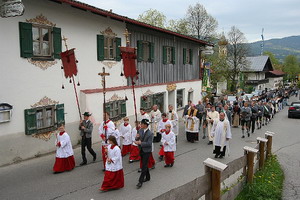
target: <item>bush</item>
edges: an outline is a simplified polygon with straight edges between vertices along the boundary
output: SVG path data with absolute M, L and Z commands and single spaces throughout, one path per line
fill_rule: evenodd
M 247 184 L 242 191 L 235 200 L 281 200 L 284 175 L 279 162 L 278 163 L 277 156 L 273 155 L 266 161 L 264 169 L 260 170 L 255 173 L 253 183 L 251 184 Z

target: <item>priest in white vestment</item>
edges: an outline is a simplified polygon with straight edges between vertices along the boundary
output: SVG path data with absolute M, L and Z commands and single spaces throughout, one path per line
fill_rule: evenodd
M 225 118 L 225 113 L 223 112 L 221 112 L 219 116 L 219 119 L 215 120 L 214 121 L 211 132 L 211 136 L 213 137 L 213 141 L 214 147 L 215 158 L 222 158 L 225 156 L 226 150 L 226 146 L 228 146 L 228 142 L 232 137 L 229 121 L 226 119 Z

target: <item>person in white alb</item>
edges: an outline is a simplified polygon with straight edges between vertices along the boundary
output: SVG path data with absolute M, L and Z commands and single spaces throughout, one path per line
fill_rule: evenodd
M 172 122 L 167 118 L 167 114 L 165 113 L 162 114 L 162 119 L 159 121 L 158 126 L 158 131 L 161 135 L 164 131 L 165 133 L 166 128 L 165 127 L 167 124 L 171 126 L 171 131 L 172 129 Z M 161 145 L 161 148 L 159 152 L 159 159 L 162 160 L 163 160 L 164 152 L 164 147 L 165 146 Z
M 211 134 L 211 132 L 212 126 L 215 120 L 219 119 L 219 113 L 215 110 L 215 106 L 211 106 L 211 110 L 208 112 L 206 117 L 207 123 L 208 124 L 207 127 L 208 132 L 209 144 L 208 142 L 209 146 L 211 144 L 213 144 L 213 138 Z
M 169 105 L 168 108 L 169 110 L 168 115 L 168 119 L 171 121 L 172 125 L 172 130 L 174 133 L 176 137 L 176 141 L 177 143 L 177 139 L 179 131 L 178 119 L 178 115 L 174 110 L 173 106 L 171 105 Z
M 129 159 L 129 163 L 133 163 L 135 161 L 139 161 L 140 159 L 140 152 L 137 144 L 135 144 L 136 139 L 137 135 L 138 130 L 139 132 L 140 126 L 139 122 L 136 121 L 135 123 L 135 127 L 132 130 L 132 142 L 130 154 Z
M 159 110 L 157 105 L 153 105 L 152 110 L 150 113 L 151 121 L 150 120 L 151 124 L 151 129 L 154 135 L 154 139 L 153 142 L 160 142 L 161 138 L 161 134 L 158 129 L 158 123 L 160 122 L 161 118 L 161 111 Z
M 107 157 L 106 162 L 106 168 L 103 182 L 100 188 L 101 191 L 105 191 L 122 188 L 124 187 L 124 174 L 123 170 L 122 161 L 121 151 L 117 144 L 116 138 L 112 135 L 108 137 L 108 143 L 109 143 L 105 148 L 105 152 Z
M 214 120 L 214 121 L 211 132 L 211 136 L 213 137 L 213 141 L 214 147 L 215 158 L 223 158 L 225 155 L 226 151 L 226 147 L 228 144 L 229 139 L 233 138 L 232 137 L 231 132 L 231 128 L 228 120 L 226 119 L 225 118 L 225 113 L 223 112 L 221 112 L 219 116 L 219 119 Z
M 75 166 L 75 160 L 73 155 L 74 155 L 71 142 L 69 135 L 65 132 L 65 129 L 63 124 L 59 125 L 59 131 L 60 131 L 57 135 L 57 137 L 55 143 L 57 149 L 56 150 L 56 159 L 53 168 L 54 173 L 59 173 L 61 172 L 73 170 Z
M 122 156 L 124 156 L 130 153 L 132 141 L 132 137 L 131 133 L 132 129 L 131 125 L 129 123 L 129 119 L 128 117 L 124 117 L 123 121 L 125 122 L 121 124 L 119 130 L 120 128 L 120 134 L 122 138 L 122 145 L 123 143 L 122 150 Z
M 185 128 L 187 140 L 189 142 L 194 143 L 194 142 L 199 131 L 199 119 L 197 117 L 198 110 L 196 108 L 194 104 L 191 104 L 190 108 L 188 109 L 186 114 L 185 117 Z
M 99 129 L 99 134 L 102 140 L 102 156 L 104 169 L 102 170 L 105 171 L 106 156 L 105 152 L 105 148 L 108 144 L 107 141 L 108 137 L 114 134 L 115 130 L 115 126 L 113 122 L 109 119 L 109 113 L 105 112 L 103 117 L 104 119 L 104 121 L 100 124 Z
M 115 130 L 112 135 L 115 136 L 118 146 L 121 148 L 121 144 L 120 140 L 121 136 L 120 137 L 120 132 L 117 127 L 117 123 L 115 122 L 114 121 L 115 129 Z
M 146 119 L 150 121 L 151 121 L 150 117 L 147 112 L 146 112 L 144 108 L 140 108 L 140 114 L 138 120 L 140 122 L 144 119 Z
M 174 158 L 174 153 L 176 150 L 176 141 L 174 132 L 171 130 L 172 128 L 170 124 L 166 124 L 165 126 L 165 130 L 162 134 L 162 137 L 161 142 L 163 146 L 165 159 L 165 166 L 163 167 L 172 167 L 174 164 L 175 156 Z

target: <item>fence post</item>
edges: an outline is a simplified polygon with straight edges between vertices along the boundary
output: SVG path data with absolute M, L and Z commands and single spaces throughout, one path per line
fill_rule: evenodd
M 258 137 L 257 136 L 257 140 L 259 144 L 259 156 L 260 154 L 259 161 L 259 169 L 262 169 L 264 165 L 264 161 L 265 159 L 264 154 L 265 148 L 265 144 L 268 140 L 266 138 Z
M 268 158 L 272 153 L 272 138 L 274 135 L 274 133 L 272 132 L 267 131 L 265 134 L 265 136 L 268 140 L 267 145 L 266 158 Z
M 228 166 L 227 165 L 217 161 L 210 158 L 208 158 L 204 161 L 204 165 L 208 168 L 210 169 L 211 177 L 211 190 L 212 188 L 211 195 L 211 200 L 221 200 L 221 172 L 225 170 Z
M 254 170 L 254 158 L 255 154 L 259 151 L 258 150 L 251 147 L 246 146 L 243 148 L 244 150 L 247 154 L 247 183 L 251 183 L 253 182 Z

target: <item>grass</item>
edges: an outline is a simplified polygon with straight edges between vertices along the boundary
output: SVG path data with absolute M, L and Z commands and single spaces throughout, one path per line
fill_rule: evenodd
M 281 200 L 282 194 L 282 190 L 283 184 L 284 174 L 278 161 L 276 155 L 273 155 L 266 161 L 264 169 L 260 170 L 255 173 L 253 182 L 254 183 L 245 185 L 244 189 L 242 191 L 237 197 L 235 200 Z

